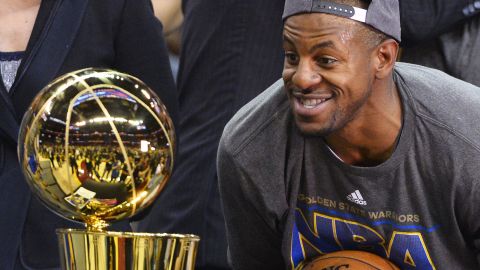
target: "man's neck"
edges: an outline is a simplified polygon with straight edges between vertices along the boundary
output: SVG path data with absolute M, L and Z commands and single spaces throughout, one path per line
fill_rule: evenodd
M 331 134 L 325 138 L 326 142 L 334 153 L 345 163 L 358 166 L 375 166 L 382 163 L 390 157 L 394 151 L 401 131 L 402 123 L 402 109 L 401 100 L 396 85 L 392 80 L 369 98 L 363 109 L 359 112 L 360 116 L 355 118 L 339 131 Z

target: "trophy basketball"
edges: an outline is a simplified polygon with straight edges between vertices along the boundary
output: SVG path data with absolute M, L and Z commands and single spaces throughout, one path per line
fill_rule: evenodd
M 32 191 L 49 208 L 65 218 L 86 224 L 86 230 L 64 229 L 57 230 L 62 268 L 66 270 L 115 270 L 138 269 L 185 270 L 194 269 L 195 259 L 199 238 L 194 235 L 155 234 L 105 231 L 109 223 L 129 218 L 151 204 L 164 187 L 172 173 L 175 143 L 173 124 L 164 105 L 154 92 L 140 80 L 132 76 L 111 70 L 90 68 L 69 73 L 53 81 L 37 95 L 22 121 L 18 144 L 19 161 L 26 179 Z

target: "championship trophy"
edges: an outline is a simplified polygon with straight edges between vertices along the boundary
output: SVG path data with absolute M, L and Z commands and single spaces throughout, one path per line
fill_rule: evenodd
M 32 191 L 49 208 L 65 218 L 86 224 L 86 230 L 62 229 L 57 230 L 62 268 L 66 270 L 121 270 L 134 269 L 157 270 L 193 270 L 199 239 L 196 235 L 156 234 L 105 231 L 109 223 L 129 218 L 151 204 L 164 187 L 172 173 L 175 144 L 174 127 L 165 107 L 157 95 L 138 79 L 129 75 L 110 70 L 89 68 L 69 73 L 53 81 L 38 94 L 22 121 L 18 144 L 19 161 L 26 179 Z

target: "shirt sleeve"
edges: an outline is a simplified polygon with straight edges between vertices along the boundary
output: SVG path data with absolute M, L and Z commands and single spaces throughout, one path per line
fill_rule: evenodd
M 458 188 L 457 195 L 457 215 L 462 233 L 468 246 L 474 248 L 474 253 L 480 266 L 480 174 L 478 171 L 478 158 L 472 161 L 474 162 L 469 162 L 467 166 L 464 167 L 464 174 L 461 176 L 464 180 Z
M 254 201 L 250 198 L 259 197 L 251 194 L 255 189 L 252 185 L 252 180 L 248 174 L 238 165 L 231 153 L 229 153 L 226 146 L 221 139 L 217 160 L 217 165 L 220 193 L 226 224 L 229 260 L 229 262 L 234 270 L 268 269 L 285 269 L 281 253 L 281 235 L 273 228 L 269 226 L 258 209 L 255 204 L 262 204 L 260 200 Z
M 473 193 L 475 197 L 471 204 L 472 209 L 473 208 L 469 214 L 471 214 L 473 231 L 473 242 L 478 263 L 480 266 L 480 179 L 475 182 L 476 183 Z
M 473 16 L 477 16 L 480 12 L 480 1 L 476 5 L 473 0 L 425 0 L 421 1 L 415 0 L 401 0 L 400 4 L 402 39 L 402 46 L 413 46 L 418 43 L 428 40 L 448 31 L 453 27 Z M 474 8 L 479 4 L 479 9 Z

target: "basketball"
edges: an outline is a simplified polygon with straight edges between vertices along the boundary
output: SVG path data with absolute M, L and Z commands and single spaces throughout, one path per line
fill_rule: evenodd
M 399 268 L 392 263 L 386 259 L 374 254 L 368 252 L 360 251 L 345 250 L 327 254 L 316 258 L 306 263 L 302 270 L 342 270 L 346 269 L 351 270 L 399 270 Z

